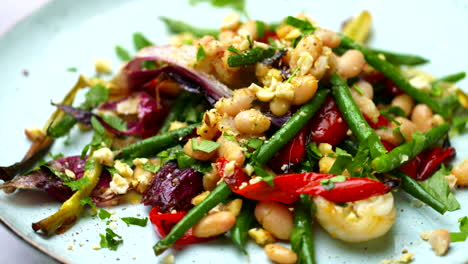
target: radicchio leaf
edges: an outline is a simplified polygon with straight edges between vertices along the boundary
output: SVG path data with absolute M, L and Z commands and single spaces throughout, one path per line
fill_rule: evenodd
M 169 212 L 173 210 L 180 211 L 187 211 L 193 207 L 191 203 L 192 198 L 199 194 L 203 191 L 203 185 L 202 183 L 203 175 L 192 168 L 179 169 L 176 163 L 172 162 L 169 162 L 159 170 L 153 178 L 148 189 L 143 196 L 142 203 L 160 208 L 161 212 Z

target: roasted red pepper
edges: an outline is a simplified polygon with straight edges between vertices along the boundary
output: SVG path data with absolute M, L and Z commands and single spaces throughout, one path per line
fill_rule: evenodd
M 374 84 L 382 81 L 386 79 L 385 75 L 377 71 L 373 71 L 365 73 L 362 76 L 363 79 L 372 84 Z
M 272 31 L 267 31 L 269 32 L 266 32 L 262 38 L 257 41 L 262 42 L 268 44 L 269 44 L 269 38 L 271 38 L 275 40 L 278 40 L 278 36 L 277 36 L 276 32 Z
M 304 126 L 299 133 L 280 150 L 277 156 L 273 158 L 269 164 L 274 170 L 279 171 L 286 171 L 281 168 L 285 165 L 289 167 L 292 164 L 296 164 L 300 163 L 303 158 L 305 157 L 306 153 L 306 149 L 307 139 L 309 132 L 308 126 Z
M 178 223 L 186 214 L 186 212 L 165 213 L 161 213 L 157 207 L 153 207 L 149 214 L 150 220 L 155 227 L 157 232 L 161 238 L 166 236 L 170 232 L 174 225 Z M 204 242 L 210 240 L 214 238 L 202 238 L 194 236 L 192 232 L 192 227 L 175 243 L 180 245 L 185 244 L 191 244 Z
M 325 102 L 313 117 L 310 125 L 311 131 L 311 140 L 317 143 L 328 143 L 334 146 L 340 143 L 348 137 L 347 132 L 349 128 L 335 101 L 332 97 L 328 97 Z
M 251 184 L 250 185 L 247 176 L 240 167 L 234 165 L 234 170 L 227 175 L 223 174 L 228 161 L 222 158 L 217 160 L 217 169 L 219 174 L 224 177 L 225 182 L 229 185 L 234 192 L 247 198 L 262 201 L 274 201 L 289 204 L 297 200 L 300 194 L 309 194 L 315 196 L 319 195 L 333 202 L 350 202 L 365 199 L 375 195 L 379 195 L 387 192 L 392 188 L 378 181 L 365 178 L 346 178 L 346 181 L 335 183 L 332 189 L 328 190 L 320 184 L 320 180 L 330 179 L 337 175 L 308 172 L 310 173 L 290 174 L 280 175 L 274 178 L 274 186 L 270 186 L 267 182 L 261 181 Z
M 384 88 L 385 86 L 384 93 L 386 95 L 392 96 L 394 97 L 405 93 L 389 79 L 386 79 L 384 83 Z

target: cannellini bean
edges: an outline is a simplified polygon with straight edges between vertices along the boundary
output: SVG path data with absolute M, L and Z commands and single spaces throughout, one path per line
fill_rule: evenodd
M 289 240 L 291 232 L 293 225 L 293 217 L 291 211 L 285 206 L 275 202 L 259 202 L 256 206 L 254 213 L 257 220 L 262 226 L 265 229 L 274 235 L 277 239 Z
M 206 152 L 198 150 L 193 150 L 192 145 L 192 140 L 196 140 L 197 144 L 201 144 L 200 143 L 202 139 L 203 138 L 200 137 L 196 138 L 192 138 L 192 139 L 187 141 L 187 142 L 184 146 L 184 153 L 193 158 L 199 160 L 205 161 L 209 160 L 214 157 L 214 156 L 217 152 L 217 149 L 214 150 L 210 152 Z
M 445 229 L 438 229 L 433 231 L 429 234 L 428 241 L 436 255 L 438 256 L 442 256 L 446 254 L 449 248 L 450 244 L 450 233 Z
M 357 76 L 363 69 L 365 65 L 365 60 L 363 55 L 360 51 L 356 50 L 347 50 L 342 56 L 338 58 L 337 65 L 338 74 L 343 78 L 351 78 Z
M 409 116 L 410 115 L 415 103 L 412 97 L 406 94 L 402 94 L 395 97 L 393 99 L 391 103 L 392 106 L 397 106 L 401 108 L 405 112 L 406 116 Z
M 209 172 L 204 174 L 203 179 L 203 186 L 205 190 L 210 191 L 214 189 L 216 187 L 217 183 L 220 179 L 220 175 L 218 175 L 217 170 L 214 169 Z
M 403 140 L 402 136 L 398 133 L 393 133 L 393 128 L 379 128 L 381 129 L 377 129 L 376 132 L 380 139 L 388 142 L 395 146 L 396 146 L 400 145 L 403 141 Z
M 294 51 L 291 58 L 291 62 L 293 61 L 297 62 L 302 52 L 308 52 L 315 59 L 319 57 L 322 52 L 322 48 L 323 46 L 322 41 L 318 36 L 314 35 L 308 35 L 300 40 L 296 47 L 293 51 Z
M 276 263 L 283 264 L 292 264 L 296 263 L 298 258 L 297 257 L 296 253 L 290 249 L 278 244 L 269 244 L 264 247 L 264 250 L 269 259 Z
M 458 164 L 453 168 L 451 172 L 457 179 L 457 184 L 463 186 L 468 186 L 468 159 L 465 159 L 464 161 Z
M 396 218 L 396 211 L 394 205 L 394 200 L 391 193 L 371 197 L 367 199 L 348 203 L 344 206 L 337 205 L 319 196 L 313 198 L 317 208 L 316 217 L 321 226 L 333 237 L 348 242 L 364 242 L 382 236 L 390 230 Z
M 377 123 L 380 113 L 377 108 L 373 101 L 364 95 L 362 95 L 354 89 L 351 89 L 351 93 L 354 100 L 358 106 L 361 112 L 373 122 L 373 123 Z
M 237 114 L 234 120 L 236 129 L 242 133 L 249 134 L 260 134 L 266 131 L 270 128 L 271 122 L 269 118 L 264 115 L 259 111 L 255 109 L 250 109 L 241 112 Z
M 282 116 L 286 114 L 289 110 L 290 106 L 290 102 L 288 100 L 280 98 L 274 98 L 269 104 L 271 112 L 275 115 L 278 116 Z
M 411 115 L 411 119 L 415 124 L 418 130 L 422 132 L 426 132 L 430 130 L 432 127 L 432 121 L 433 113 L 432 111 L 427 105 L 423 104 L 419 104 L 415 106 Z
M 241 166 L 243 165 L 245 160 L 245 156 L 238 142 L 236 141 L 232 141 L 227 139 L 223 136 L 220 136 L 217 141 L 221 145 L 218 149 L 218 153 L 219 157 L 223 157 L 230 161 L 235 161 L 236 165 Z
M 322 40 L 323 45 L 332 48 L 338 47 L 340 45 L 341 39 L 337 33 L 331 30 L 322 28 L 318 28 L 314 33 L 316 35 Z
M 222 98 L 214 105 L 220 114 L 224 114 L 225 113 L 231 116 L 235 116 L 240 112 L 248 109 L 252 107 L 251 103 L 255 98 L 255 94 L 252 90 L 245 88 L 233 91 L 233 97 L 227 98 Z
M 411 121 L 403 117 L 396 117 L 395 120 L 400 123 L 400 131 L 407 141 L 413 140 L 412 139 L 412 134 L 416 132 L 417 130 L 417 128 L 415 124 Z M 392 122 L 392 127 L 396 127 L 397 125 L 393 123 Z
M 198 223 L 193 226 L 193 235 L 200 237 L 210 237 L 220 235 L 230 230 L 234 225 L 236 221 L 235 215 L 230 212 L 226 211 L 221 211 L 211 214 L 209 214 L 202 218 Z
M 294 90 L 294 97 L 292 102 L 290 102 L 294 105 L 301 105 L 308 101 L 314 96 L 316 92 L 318 87 L 318 82 L 316 78 L 310 75 L 305 75 L 307 76 L 298 76 L 294 78 L 293 82 L 296 84 Z
M 356 85 L 363 90 L 365 96 L 370 99 L 374 99 L 373 98 L 374 93 L 372 85 L 369 82 L 365 81 L 360 81 L 355 84 Z

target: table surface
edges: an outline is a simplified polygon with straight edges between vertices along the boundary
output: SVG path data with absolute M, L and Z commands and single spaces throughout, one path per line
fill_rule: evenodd
M 43 264 L 48 263 L 54 263 L 50 258 L 37 251 L 17 237 L 1 224 L 0 226 L 0 248 L 4 249 L 0 255 L 0 263 L 15 263 L 19 264 L 34 263 L 39 263 Z M 0 36 L 10 29 L 20 20 L 49 1 L 50 0 L 2 0 L 0 3 Z

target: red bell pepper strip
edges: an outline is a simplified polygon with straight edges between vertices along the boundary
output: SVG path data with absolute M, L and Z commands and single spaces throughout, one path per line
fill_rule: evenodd
M 345 182 L 335 183 L 334 188 L 327 190 L 320 184 L 320 180 L 329 179 L 337 175 L 310 172 L 306 173 L 280 175 L 274 178 L 274 186 L 269 186 L 267 182 L 261 181 L 251 184 L 249 184 L 247 175 L 243 172 L 242 168 L 235 166 L 233 172 L 228 175 L 224 175 L 224 170 L 228 161 L 222 158 L 217 160 L 217 170 L 234 192 L 247 198 L 262 201 L 274 201 L 289 204 L 297 200 L 300 194 L 309 194 L 315 196 L 319 195 L 333 202 L 350 202 L 365 199 L 375 195 L 383 194 L 391 190 L 390 187 L 378 181 L 365 178 L 346 178 Z
M 273 158 L 269 164 L 274 170 L 279 171 L 285 171 L 281 168 L 285 165 L 289 165 L 293 164 L 297 164 L 301 162 L 301 160 L 305 157 L 306 153 L 306 149 L 307 139 L 309 133 L 309 129 L 306 125 L 305 127 L 301 129 L 297 135 L 290 141 L 279 151 L 277 156 Z
M 328 143 L 334 146 L 340 143 L 348 137 L 347 132 L 349 128 L 335 101 L 332 97 L 328 97 L 324 103 L 321 107 L 313 117 L 310 125 L 311 131 L 311 140 L 317 143 Z
M 172 227 L 182 219 L 186 214 L 184 211 L 172 213 L 161 213 L 158 207 L 153 207 L 149 214 L 151 221 L 155 227 L 156 231 L 161 238 L 165 237 L 171 231 Z M 191 244 L 204 242 L 212 239 L 215 237 L 203 238 L 197 237 L 193 235 L 192 227 L 174 244 L 184 245 L 182 244 Z
M 372 71 L 367 73 L 366 73 L 362 75 L 363 79 L 368 82 L 372 84 L 374 84 L 385 80 L 387 78 L 381 73 L 376 71 Z
M 447 148 L 435 148 L 429 149 L 423 152 L 423 156 L 415 178 L 420 181 L 427 179 L 432 173 L 438 169 L 442 162 L 449 158 L 453 157 L 455 153 L 455 149 L 451 147 Z

